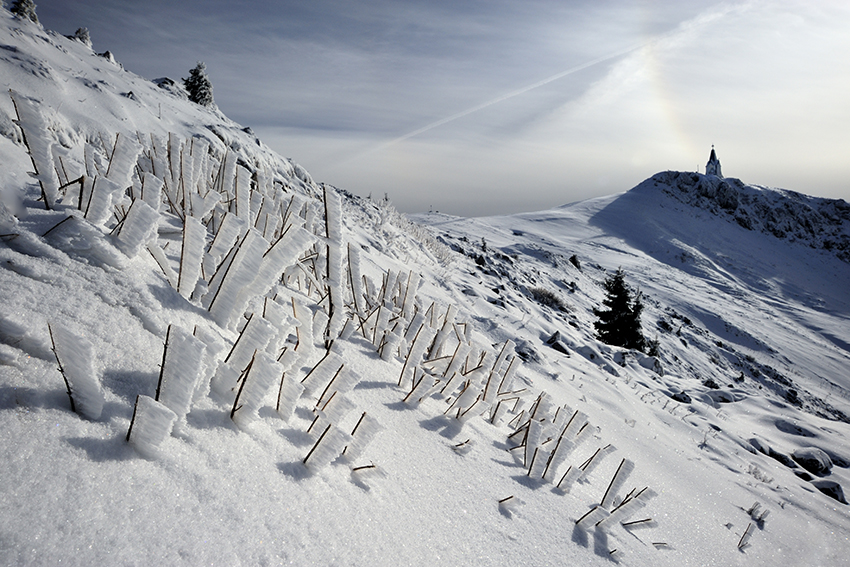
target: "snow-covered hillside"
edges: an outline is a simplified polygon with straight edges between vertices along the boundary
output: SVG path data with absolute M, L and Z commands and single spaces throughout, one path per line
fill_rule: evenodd
M 663 172 L 627 192 L 538 213 L 478 219 L 419 214 L 413 223 L 387 203 L 370 201 L 313 181 L 303 169 L 273 152 L 217 110 L 190 103 L 176 82 L 143 80 L 87 46 L 0 12 L 0 125 L 0 426 L 5 433 L 0 448 L 0 560 L 3 564 L 368 565 L 841 565 L 850 550 L 850 522 L 843 489 L 850 486 L 850 309 L 847 204 L 688 173 Z M 659 342 L 657 356 L 610 347 L 595 340 L 592 313 L 604 297 L 602 281 L 620 266 L 644 297 L 643 333 Z

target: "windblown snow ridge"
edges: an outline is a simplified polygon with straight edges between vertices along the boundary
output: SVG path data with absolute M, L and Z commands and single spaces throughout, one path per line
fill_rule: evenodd
M 692 172 L 665 171 L 656 174 L 633 189 L 639 191 L 656 188 L 682 202 L 734 221 L 747 230 L 760 231 L 791 242 L 795 242 L 814 248 L 833 252 L 843 261 L 850 262 L 850 204 L 841 199 L 829 199 L 812 197 L 791 191 L 746 184 L 735 178 L 724 178 Z

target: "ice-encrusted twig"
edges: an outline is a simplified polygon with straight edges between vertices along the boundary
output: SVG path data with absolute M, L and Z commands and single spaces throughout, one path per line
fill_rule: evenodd
M 71 409 L 89 419 L 96 420 L 101 416 L 104 403 L 104 396 L 100 385 L 95 375 L 93 364 L 93 347 L 89 341 L 71 331 L 62 325 L 52 322 L 48 326 L 54 353 L 64 379 L 71 404 Z

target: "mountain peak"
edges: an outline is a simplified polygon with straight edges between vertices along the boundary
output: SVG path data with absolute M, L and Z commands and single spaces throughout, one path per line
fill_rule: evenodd
M 829 199 L 814 197 L 787 190 L 747 184 L 736 178 L 725 178 L 693 172 L 666 171 L 655 174 L 631 190 L 640 193 L 649 190 L 658 191 L 680 202 L 735 222 L 745 229 L 762 232 L 781 239 L 804 244 L 812 248 L 832 251 L 845 262 L 850 262 L 850 204 L 841 199 Z

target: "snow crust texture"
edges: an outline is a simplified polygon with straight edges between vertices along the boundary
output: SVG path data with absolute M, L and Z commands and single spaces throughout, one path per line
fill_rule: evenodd
M 0 83 L 13 93 L 0 104 L 0 425 L 5 435 L 0 447 L 0 560 L 3 564 L 324 565 L 630 565 L 841 564 L 850 550 L 845 488 L 850 480 L 850 314 L 846 204 L 696 174 L 663 172 L 626 193 L 538 213 L 483 219 L 420 215 L 415 223 L 391 207 L 314 181 L 302 167 L 276 155 L 214 107 L 197 106 L 172 80 L 146 81 L 78 42 L 2 12 L 0 16 Z M 654 355 L 606 346 L 593 333 L 593 309 L 602 302 L 604 277 L 619 267 L 645 296 L 644 333 L 659 345 Z

